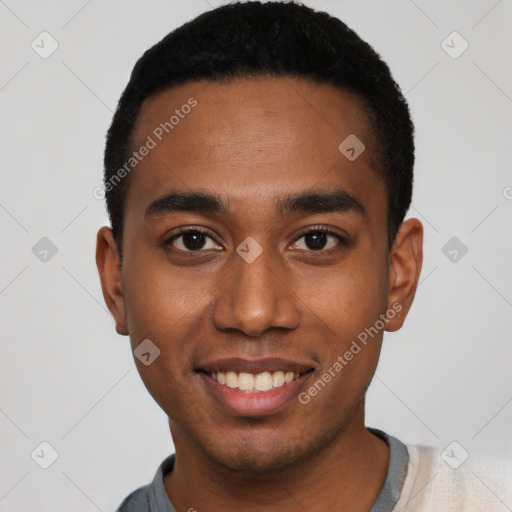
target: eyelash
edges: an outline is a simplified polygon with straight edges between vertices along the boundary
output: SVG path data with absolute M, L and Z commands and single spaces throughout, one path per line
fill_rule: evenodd
M 299 237 L 292 243 L 294 243 L 310 233 L 320 233 L 335 237 L 341 246 L 349 246 L 349 240 L 338 233 L 326 227 L 314 227 L 301 233 Z M 215 239 L 210 232 L 202 228 L 197 227 L 195 228 L 185 228 L 176 233 L 164 243 L 167 246 L 184 234 L 194 233 L 198 233 L 206 236 L 213 240 L 216 244 L 220 245 Z M 329 253 L 337 249 L 335 248 L 328 249 L 308 250 L 311 252 L 320 252 Z M 196 253 L 201 253 L 202 249 L 196 251 L 177 249 L 181 252 Z

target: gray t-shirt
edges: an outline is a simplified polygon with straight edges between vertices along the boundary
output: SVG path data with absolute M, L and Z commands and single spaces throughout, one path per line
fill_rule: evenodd
M 406 446 L 397 439 L 379 430 L 368 428 L 372 433 L 385 440 L 390 448 L 390 457 L 387 477 L 380 493 L 370 512 L 391 512 L 398 501 L 406 477 L 409 459 Z M 174 467 L 175 453 L 166 458 L 159 467 L 151 484 L 142 487 L 132 492 L 122 503 L 116 512 L 176 512 L 165 491 L 163 479 Z

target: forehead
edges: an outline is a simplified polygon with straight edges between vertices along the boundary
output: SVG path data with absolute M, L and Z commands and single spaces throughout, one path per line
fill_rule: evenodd
M 249 198 L 252 204 L 274 206 L 276 197 L 302 192 L 307 189 L 344 189 L 364 203 L 374 193 L 385 195 L 382 181 L 375 171 L 375 162 L 365 114 L 359 97 L 325 84 L 316 84 L 302 79 L 259 77 L 251 77 L 222 82 L 191 82 L 162 92 L 146 100 L 141 109 L 134 131 L 132 147 L 135 151 L 144 146 L 152 147 L 131 172 L 126 202 L 126 212 L 136 206 L 139 210 L 169 190 L 207 190 L 227 198 L 230 205 L 244 206 Z

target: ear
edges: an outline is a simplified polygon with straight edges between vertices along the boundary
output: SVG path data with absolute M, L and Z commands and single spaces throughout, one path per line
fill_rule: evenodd
M 103 295 L 107 306 L 114 318 L 116 325 L 116 330 L 118 334 L 125 335 L 129 334 L 127 326 L 124 293 L 122 283 L 121 263 L 118 248 L 111 229 L 107 227 L 102 227 L 97 233 L 96 262 L 100 277 Z
M 388 302 L 388 311 L 395 311 L 395 315 L 389 318 L 386 324 L 386 330 L 392 332 L 401 328 L 414 299 L 422 266 L 423 258 L 423 227 L 419 219 L 411 218 L 402 223 L 398 232 L 389 256 L 389 279 Z

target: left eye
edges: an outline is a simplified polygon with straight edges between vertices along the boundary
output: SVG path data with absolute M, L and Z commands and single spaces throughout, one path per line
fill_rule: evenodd
M 336 233 L 329 230 L 321 229 L 315 229 L 302 234 L 302 235 L 297 241 L 293 243 L 293 247 L 300 249 L 316 251 L 333 249 L 338 245 L 346 245 L 346 240 Z M 304 243 L 301 245 L 306 245 L 306 247 L 300 247 L 299 241 L 304 239 Z

